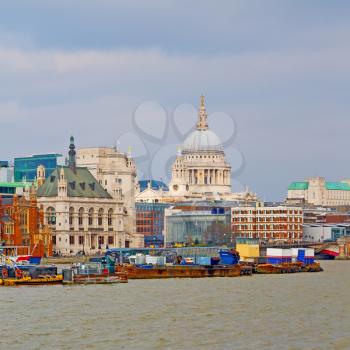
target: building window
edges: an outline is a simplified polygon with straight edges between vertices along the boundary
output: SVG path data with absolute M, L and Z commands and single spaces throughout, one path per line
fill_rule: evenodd
M 47 220 L 48 225 L 56 225 L 56 212 L 54 208 L 53 207 L 49 207 L 46 212 Z
M 98 239 L 99 246 L 104 245 L 104 236 L 99 236 Z
M 98 212 L 98 225 L 101 226 L 103 225 L 103 214 L 104 212 L 102 208 L 100 208 Z
M 54 234 L 52 237 L 52 244 L 55 245 L 56 245 L 56 237 Z
M 110 245 L 114 245 L 114 237 L 112 236 L 108 236 L 108 244 Z
M 79 226 L 83 226 L 83 222 L 84 208 L 81 207 L 79 210 L 78 215 L 78 222 Z
M 79 236 L 78 243 L 79 241 L 79 245 L 84 245 L 84 236 Z
M 109 209 L 108 214 L 108 226 L 112 226 L 113 224 L 113 209 Z
M 73 236 L 69 236 L 69 241 L 70 245 L 74 245 L 75 243 L 75 237 Z
M 93 223 L 94 209 L 92 208 L 89 209 L 88 218 L 88 223 L 90 227 L 91 225 L 92 227 Z
M 69 225 L 72 226 L 73 226 L 74 222 L 74 208 L 72 207 L 70 207 L 69 212 Z

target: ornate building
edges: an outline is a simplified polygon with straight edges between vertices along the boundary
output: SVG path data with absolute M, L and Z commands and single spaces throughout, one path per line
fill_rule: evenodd
M 135 209 L 135 189 L 137 186 L 136 175 L 136 166 L 134 161 L 131 156 L 121 152 L 115 148 L 105 147 L 91 147 L 89 148 L 81 148 L 77 150 L 77 165 L 81 167 L 86 167 L 98 181 L 101 186 L 115 199 L 123 203 L 124 221 L 124 230 L 129 234 L 133 234 L 136 232 Z
M 68 166 L 58 166 L 45 181 L 42 167 L 38 167 L 38 183 L 44 183 L 37 189 L 38 202 L 45 214 L 45 223 L 51 227 L 53 232 L 52 240 L 54 250 L 64 255 L 75 254 L 80 251 L 91 254 L 110 248 L 117 247 L 142 246 L 142 240 L 138 241 L 137 235 L 125 231 L 124 224 L 126 213 L 123 200 L 117 196 L 113 198 L 102 185 L 91 173 L 86 167 L 77 167 L 76 162 L 76 152 L 73 138 L 71 138 Z
M 350 206 L 350 180 L 344 180 L 340 182 L 327 182 L 325 178 L 321 177 L 313 177 L 315 178 L 310 178 L 306 181 L 302 182 L 292 182 L 288 188 L 287 203 L 304 204 L 329 207 L 344 206 Z
M 52 256 L 52 240 L 51 229 L 46 225 L 44 225 L 43 215 L 43 211 L 38 208 L 36 193 L 33 185 L 28 193 L 22 196 L 15 195 L 2 198 L 0 195 L 0 238 L 2 246 L 8 253 L 10 249 L 14 249 L 10 252 L 21 255 L 30 254 L 34 256 Z M 5 248 L 10 246 L 15 248 Z

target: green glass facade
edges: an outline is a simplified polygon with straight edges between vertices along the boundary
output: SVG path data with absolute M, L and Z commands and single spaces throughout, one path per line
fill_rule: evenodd
M 19 182 L 24 180 L 27 181 L 35 181 L 37 174 L 37 167 L 42 164 L 45 168 L 45 174 L 46 178 L 51 175 L 51 174 L 56 168 L 58 164 L 58 159 L 63 156 L 60 154 L 45 154 L 41 155 L 35 155 L 28 157 L 14 158 L 14 181 Z

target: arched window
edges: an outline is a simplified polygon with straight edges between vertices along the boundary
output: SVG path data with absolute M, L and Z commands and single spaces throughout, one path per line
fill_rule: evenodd
M 113 209 L 109 209 L 108 212 L 108 226 L 112 226 L 113 224 Z
M 79 226 L 83 226 L 83 219 L 84 213 L 84 209 L 85 208 L 81 207 L 78 212 L 78 224 Z
M 56 213 L 55 208 L 51 207 L 50 207 L 48 208 L 47 208 L 46 212 L 46 216 L 48 225 L 56 225 Z
M 88 214 L 88 223 L 90 227 L 91 225 L 92 227 L 93 223 L 94 209 L 92 208 L 90 208 Z
M 98 225 L 101 226 L 103 225 L 103 215 L 104 211 L 101 207 L 98 212 Z
M 73 226 L 74 222 L 74 209 L 75 208 L 71 207 L 69 209 L 69 225 L 72 226 Z

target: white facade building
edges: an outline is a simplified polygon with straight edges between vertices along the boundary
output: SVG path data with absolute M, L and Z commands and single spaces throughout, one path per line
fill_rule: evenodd
M 303 203 L 318 206 L 350 206 L 350 180 L 344 180 L 340 182 L 327 182 L 325 178 L 321 177 L 314 177 L 302 182 L 293 182 L 288 189 L 287 202 L 294 203 Z
M 115 199 L 123 203 L 124 219 L 124 228 L 127 233 L 132 234 L 136 232 L 135 196 L 136 180 L 136 167 L 133 159 L 129 156 L 119 151 L 116 148 L 102 147 L 82 148 L 77 150 L 77 166 L 86 167 L 98 181 L 101 186 Z
M 217 135 L 209 129 L 207 119 L 204 96 L 201 96 L 201 102 L 198 117 L 197 128 L 186 138 L 172 167 L 172 178 L 169 186 L 170 196 L 183 197 L 210 196 L 231 193 L 231 167 L 226 160 L 221 142 Z
M 71 138 L 68 166 L 60 166 L 45 180 L 42 167 L 38 167 L 38 183 L 43 184 L 37 189 L 38 204 L 43 208 L 45 215 L 45 223 L 53 229 L 53 247 L 55 251 L 64 255 L 76 254 L 77 252 L 82 251 L 87 254 L 95 254 L 108 248 L 123 247 L 142 247 L 142 241 L 133 233 L 126 232 L 124 225 L 126 214 L 123 200 L 119 198 L 113 198 L 102 186 L 87 168 L 76 166 L 74 139 Z

